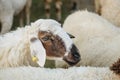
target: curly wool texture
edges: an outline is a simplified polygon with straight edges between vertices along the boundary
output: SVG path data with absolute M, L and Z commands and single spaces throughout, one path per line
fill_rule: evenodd
M 104 68 L 92 67 L 74 67 L 66 69 L 60 69 L 62 68 L 54 69 L 39 68 L 33 67 L 19 67 L 15 68 L 12 68 L 0 69 L 0 79 L 3 80 L 59 80 L 57 79 L 62 80 L 120 80 L 120 76 L 115 74 L 107 68 L 103 67 Z
M 78 48 L 81 53 L 81 60 L 79 64 L 76 65 L 81 66 L 79 65 L 88 66 L 101 66 L 101 67 L 105 66 L 109 66 L 115 62 L 120 56 L 120 29 L 117 27 L 113 25 L 106 20 L 100 16 L 94 13 L 93 13 L 86 11 L 78 11 L 68 16 L 64 22 L 63 27 L 65 31 L 70 33 L 71 34 L 75 36 L 75 38 L 73 40 L 75 44 Z M 56 60 L 56 67 L 64 67 L 68 65 L 63 62 L 57 62 Z

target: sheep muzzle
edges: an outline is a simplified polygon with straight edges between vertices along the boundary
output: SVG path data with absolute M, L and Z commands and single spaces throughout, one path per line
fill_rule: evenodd
M 75 45 L 72 45 L 72 47 L 70 53 L 68 55 L 64 56 L 63 60 L 67 62 L 68 64 L 72 66 L 76 64 L 80 61 L 80 55 L 78 50 Z

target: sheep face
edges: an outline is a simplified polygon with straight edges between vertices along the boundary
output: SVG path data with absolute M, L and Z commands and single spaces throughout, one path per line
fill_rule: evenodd
M 54 35 L 50 32 L 41 31 L 40 33 L 39 31 L 39 39 L 41 40 L 43 45 L 46 50 L 47 56 L 54 57 L 59 57 L 64 56 L 66 49 L 65 50 L 65 45 L 61 38 L 57 35 Z
M 54 60 L 63 60 L 69 64 L 70 65 L 74 65 L 80 61 L 80 57 L 78 49 L 77 49 L 70 38 L 68 34 L 64 31 L 63 30 L 60 25 L 60 24 L 53 20 L 48 19 L 46 20 L 41 19 L 37 21 L 33 24 L 31 25 L 33 26 L 37 26 L 39 29 L 37 34 L 36 32 L 37 37 L 35 39 L 35 35 L 34 37 L 31 37 L 31 40 L 32 48 L 30 49 L 34 49 L 33 48 L 35 49 L 31 52 L 36 53 L 35 51 L 37 51 L 40 55 L 41 57 L 41 53 L 42 53 L 44 57 L 44 58 L 44 62 L 46 58 L 45 57 L 47 57 L 47 59 Z M 40 47 L 38 48 L 34 48 L 34 47 L 38 46 Z M 32 44 L 33 43 L 35 43 L 36 41 L 36 45 Z
M 58 36 L 60 35 L 55 35 L 50 32 L 42 31 L 40 31 L 38 35 L 39 39 L 42 43 L 46 51 L 47 58 L 50 59 L 56 59 L 54 60 L 59 59 L 61 59 L 62 61 L 62 59 L 66 61 L 68 64 L 73 65 L 77 63 L 80 59 L 79 58 L 80 56 L 77 49 L 75 45 L 72 45 L 72 47 L 70 51 L 70 53 L 66 54 L 64 53 L 66 53 L 66 47 L 64 42 L 61 37 Z M 65 56 L 63 55 L 67 55 Z

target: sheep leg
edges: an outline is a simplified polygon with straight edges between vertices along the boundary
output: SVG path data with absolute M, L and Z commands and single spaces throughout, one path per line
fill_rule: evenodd
M 24 27 L 24 8 L 20 13 L 20 19 L 19 17 L 20 23 L 21 28 L 23 25 Z
M 71 8 L 72 12 L 73 12 L 77 10 L 77 1 L 76 0 L 72 0 L 71 4 L 72 2 L 72 7 Z
M 25 8 L 26 18 L 26 24 L 28 25 L 30 22 L 30 9 L 32 4 L 32 0 L 28 0 Z
M 60 23 L 61 21 L 61 8 L 62 4 L 61 0 L 56 0 L 55 7 L 56 5 L 56 13 L 57 19 Z
M 3 34 L 9 32 L 12 26 L 13 22 L 13 15 L 11 14 L 12 15 L 9 14 L 8 16 L 6 15 L 2 18 L 1 23 L 2 27 L 1 30 L 1 34 Z
M 100 0 L 94 0 L 95 8 L 95 12 L 99 14 L 100 16 L 101 14 L 101 9 Z
M 1 31 L 1 27 L 2 29 L 1 21 L 0 23 L 0 33 Z
M 52 0 L 44 0 L 45 2 L 45 8 L 46 18 L 50 18 L 50 10 L 51 9 L 50 2 L 51 4 Z

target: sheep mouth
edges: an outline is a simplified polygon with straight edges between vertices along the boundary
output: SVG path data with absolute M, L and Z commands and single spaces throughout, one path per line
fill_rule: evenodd
M 71 49 L 69 53 L 67 54 L 69 55 L 64 56 L 63 59 L 64 61 L 68 63 L 68 64 L 72 66 L 75 65 L 80 61 L 81 57 L 79 53 L 79 51 L 75 45 L 73 44 Z
M 71 66 L 73 66 L 77 64 L 80 60 L 80 58 L 76 58 L 72 60 L 67 58 L 68 57 L 65 57 L 62 59 L 66 62 Z

